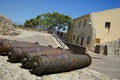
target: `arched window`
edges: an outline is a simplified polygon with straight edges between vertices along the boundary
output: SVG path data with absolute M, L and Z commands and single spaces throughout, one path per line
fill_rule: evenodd
M 83 38 L 82 36 L 81 41 L 81 45 L 83 45 L 84 36 Z
M 90 36 L 88 36 L 87 40 L 87 44 L 90 44 Z
M 84 28 L 86 25 L 86 18 L 84 21 Z
M 73 37 L 73 40 L 75 40 L 75 34 Z
M 76 42 L 77 44 L 79 40 L 79 36 L 78 35 Z
M 81 20 L 79 23 L 79 28 L 81 25 Z

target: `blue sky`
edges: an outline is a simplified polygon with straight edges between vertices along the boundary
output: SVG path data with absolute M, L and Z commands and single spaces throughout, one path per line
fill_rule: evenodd
M 11 19 L 14 22 L 18 22 L 16 23 L 22 24 L 28 19 L 33 18 L 40 14 L 50 12 L 50 13 L 55 12 L 56 12 L 67 15 L 73 18 L 73 19 L 89 13 L 94 12 L 110 9 L 116 8 L 120 8 L 120 0 L 0 0 L 0 14 L 4 15 Z

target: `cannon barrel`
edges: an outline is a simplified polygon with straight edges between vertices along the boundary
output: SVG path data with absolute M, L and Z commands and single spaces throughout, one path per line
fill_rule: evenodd
M 61 50 L 60 48 L 49 48 L 51 49 L 42 50 L 39 52 L 30 52 L 26 54 L 24 54 L 22 60 L 21 59 L 22 67 L 29 69 L 31 68 L 31 61 L 33 57 L 37 55 L 48 54 L 58 54 L 63 52 L 65 50 Z
M 3 54 L 3 48 L 2 50 L 3 46 L 2 47 L 3 43 L 3 42 L 7 40 L 7 41 L 11 41 L 13 40 L 1 39 L 0 40 L 0 54 Z
M 32 58 L 32 64 L 31 62 L 32 66 L 32 69 L 31 69 L 34 74 L 38 75 L 42 75 L 44 73 L 55 73 L 68 71 L 82 68 L 89 66 L 91 63 L 91 59 L 89 55 L 85 54 L 84 55 L 78 54 L 42 54 L 44 55 L 39 56 L 41 55 L 37 55 Z
M 39 45 L 38 46 L 32 47 L 25 47 L 11 48 L 8 52 L 8 58 L 10 62 L 20 62 L 23 57 L 23 55 L 29 52 L 34 52 L 32 51 L 36 52 L 40 52 L 42 50 L 49 49 L 51 47 Z
M 0 49 L 0 53 L 4 55 L 5 54 L 7 54 L 7 52 L 10 48 L 19 47 L 33 47 L 38 46 L 38 44 L 29 42 L 24 42 L 12 40 L 7 40 L 5 39 L 1 41 L 0 46 L 1 44 Z

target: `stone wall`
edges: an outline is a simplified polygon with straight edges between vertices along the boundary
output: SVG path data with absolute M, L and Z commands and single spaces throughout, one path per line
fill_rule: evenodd
M 86 47 L 85 47 L 78 45 L 68 42 L 66 42 L 64 43 L 68 46 L 72 53 L 79 54 L 86 54 L 87 52 Z
M 119 40 L 113 40 L 115 41 L 111 41 L 104 43 L 104 45 L 108 45 L 107 46 L 108 55 L 120 55 L 120 44 Z

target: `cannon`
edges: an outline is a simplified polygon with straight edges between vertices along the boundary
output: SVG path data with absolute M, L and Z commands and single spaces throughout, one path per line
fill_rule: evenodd
M 0 40 L 0 55 L 3 54 L 4 54 L 4 50 L 2 49 L 3 47 L 3 42 L 8 41 L 13 41 L 13 40 L 1 39 Z
M 0 39 L 0 44 L 3 40 L 5 39 Z
M 12 40 L 10 40 L 5 39 L 1 41 L 0 44 L 0 54 L 3 55 L 7 55 L 7 51 L 12 48 L 17 47 L 35 47 L 39 45 L 38 43 L 24 42 Z
M 64 54 L 47 54 L 37 55 L 33 57 L 31 63 L 32 67 L 31 71 L 33 71 L 31 72 L 37 75 L 42 75 L 43 73 L 46 74 L 51 73 L 55 73 L 69 71 L 77 69 L 79 69 L 89 66 L 91 63 L 91 59 L 89 55 L 85 54 L 84 55 L 78 54 L 66 54 L 62 53 Z
M 23 55 L 23 59 L 21 60 L 22 66 L 23 67 L 29 69 L 31 69 L 31 61 L 33 57 L 37 55 L 48 54 L 57 54 L 61 53 L 65 52 L 63 53 L 67 52 L 68 53 L 69 52 L 70 54 L 70 51 L 66 51 L 61 49 L 62 48 L 57 47 L 59 48 L 54 48 L 43 50 L 42 50 L 39 52 L 30 52 L 26 54 Z
M 41 50 L 45 50 L 51 48 L 51 46 L 47 46 L 37 45 L 39 46 L 31 47 L 22 47 L 12 48 L 8 51 L 7 55 L 8 53 L 8 58 L 10 62 L 20 62 L 23 57 L 23 55 L 29 52 L 34 52 L 32 51 L 36 52 L 40 52 Z

